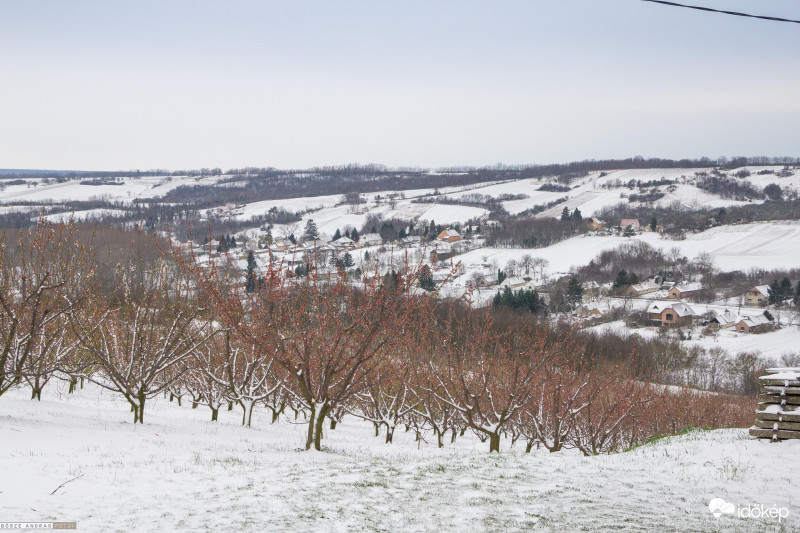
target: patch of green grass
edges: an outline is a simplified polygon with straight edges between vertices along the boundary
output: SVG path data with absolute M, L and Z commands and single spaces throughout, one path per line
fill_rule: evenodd
M 622 451 L 624 452 L 628 452 L 647 446 L 652 445 L 662 440 L 672 437 L 682 436 L 697 432 L 704 432 L 708 430 L 702 428 L 690 426 L 674 434 L 669 434 L 655 435 L 643 443 L 628 448 Z

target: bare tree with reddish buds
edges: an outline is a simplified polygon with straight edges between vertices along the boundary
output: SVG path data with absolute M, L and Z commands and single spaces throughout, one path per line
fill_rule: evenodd
M 146 400 L 167 389 L 182 373 L 169 371 L 186 360 L 197 348 L 208 340 L 213 333 L 186 280 L 174 277 L 166 264 L 159 261 L 145 277 L 144 286 L 134 287 L 124 284 L 124 295 L 119 305 L 109 309 L 104 301 L 97 301 L 84 312 L 72 312 L 70 324 L 80 343 L 100 372 L 85 376 L 103 388 L 122 394 L 129 403 L 134 414 L 134 423 L 142 423 Z
M 377 429 L 382 426 L 386 429 L 385 443 L 392 443 L 396 427 L 403 422 L 409 422 L 409 417 L 416 409 L 418 401 L 409 384 L 412 371 L 408 364 L 408 358 L 404 361 L 394 357 L 387 359 L 372 372 L 364 375 L 365 382 L 362 391 L 356 394 L 353 407 L 346 410 L 350 414 L 373 423 Z
M 591 395 L 587 400 L 587 405 L 575 415 L 574 429 L 569 437 L 571 446 L 578 449 L 586 456 L 613 452 L 625 447 L 628 441 L 626 437 L 635 422 L 638 415 L 653 401 L 655 394 L 651 385 L 633 380 L 620 374 L 605 371 L 596 373 L 591 378 L 598 384 L 583 389 Z
M 199 345 L 192 350 L 192 357 L 188 361 L 187 370 L 183 377 L 187 388 L 197 393 L 211 410 L 211 422 L 217 421 L 221 405 L 226 401 L 232 401 L 233 393 L 228 378 L 227 366 L 230 360 L 226 357 L 225 346 L 225 341 L 222 335 L 215 335 L 207 342 Z
M 226 381 L 231 392 L 230 400 L 241 406 L 243 412 L 242 425 L 250 428 L 252 419 L 252 413 L 255 406 L 260 403 L 265 403 L 278 394 L 284 385 L 285 377 L 280 375 L 275 367 L 275 360 L 270 354 L 266 353 L 263 347 L 250 341 L 243 339 L 229 331 L 225 335 L 224 353 L 226 358 L 224 368 L 226 376 Z
M 36 227 L 21 233 L 17 243 L 7 243 L 4 234 L 0 241 L 0 396 L 20 383 L 27 375 L 35 386 L 34 397 L 39 397 L 41 388 L 55 369 L 69 342 L 60 339 L 64 329 L 58 326 L 64 315 L 81 304 L 95 279 L 91 251 L 78 242 L 74 224 L 52 224 L 40 217 Z
M 544 334 L 513 330 L 501 332 L 494 331 L 491 311 L 476 312 L 465 309 L 457 304 L 450 306 L 448 314 L 440 325 L 447 333 L 436 360 L 429 361 L 429 368 L 437 386 L 429 391 L 441 401 L 450 406 L 465 426 L 490 443 L 490 452 L 499 452 L 501 437 L 516 415 L 529 401 L 537 368 L 546 352 Z
M 375 282 L 356 287 L 349 285 L 345 276 L 318 278 L 313 271 L 309 277 L 292 283 L 270 267 L 259 287 L 251 293 L 244 291 L 244 279 L 225 273 L 215 267 L 204 269 L 192 261 L 181 261 L 182 266 L 195 277 L 199 289 L 224 326 L 233 330 L 256 350 L 267 353 L 287 375 L 284 391 L 307 416 L 308 427 L 305 448 L 321 449 L 324 421 L 330 412 L 345 406 L 365 385 L 364 376 L 372 372 L 393 348 L 402 344 L 408 330 L 417 298 L 411 295 L 413 277 L 401 277 L 393 287 L 387 287 Z
M 31 389 L 31 399 L 41 400 L 41 394 L 43 389 L 53 376 L 69 366 L 69 362 L 78 345 L 78 341 L 70 332 L 65 315 L 61 315 L 56 319 L 44 325 L 37 336 L 29 358 L 29 362 L 23 375 L 25 381 Z
M 569 354 L 559 353 L 557 357 L 552 358 L 542 366 L 529 402 L 520 413 L 519 431 L 528 441 L 526 452 L 530 450 L 534 443 L 542 446 L 551 452 L 560 451 L 569 440 L 574 429 L 576 415 L 591 404 L 590 379 L 573 368 L 576 362 Z

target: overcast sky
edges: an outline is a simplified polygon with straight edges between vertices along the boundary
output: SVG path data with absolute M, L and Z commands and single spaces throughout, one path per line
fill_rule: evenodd
M 283 168 L 354 162 L 407 166 L 468 165 L 565 162 L 573 160 L 632 156 L 683 157 L 749 155 L 800 155 L 800 24 L 770 22 L 669 7 L 635 0 L 408 1 L 342 0 L 301 1 L 76 1 L 2 0 L 0 7 L 0 168 L 103 169 L 274 166 Z M 694 4 L 800 19 L 799 0 L 692 0 Z

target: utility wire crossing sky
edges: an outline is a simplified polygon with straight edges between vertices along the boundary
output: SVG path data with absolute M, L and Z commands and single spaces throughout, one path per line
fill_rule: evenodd
M 466 0 L 369 2 L 365 0 L 230 1 L 146 0 L 136 2 L 5 0 L 0 8 L 0 168 L 78 169 L 82 170 L 267 166 L 294 168 L 354 162 L 423 167 L 564 162 L 592 158 L 633 157 L 799 156 L 797 138 L 800 113 L 800 71 L 797 67 L 800 36 L 797 25 L 629 0 L 514 0 L 495 2 Z M 798 0 L 692 0 L 691 6 L 800 21 Z

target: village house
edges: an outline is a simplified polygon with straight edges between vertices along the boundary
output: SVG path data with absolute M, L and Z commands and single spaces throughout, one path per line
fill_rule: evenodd
M 488 273 L 490 274 L 477 273 L 473 278 L 477 286 L 483 288 L 498 285 L 499 282 L 497 273 Z
M 723 311 L 712 311 L 713 316 L 707 325 L 715 329 L 726 329 L 734 326 L 739 319 L 737 314 L 727 309 Z
M 668 291 L 668 298 L 674 300 L 682 300 L 695 294 L 702 289 L 702 284 L 698 282 L 692 282 L 690 283 L 683 283 L 675 285 Z
M 320 239 L 315 239 L 317 240 L 312 240 L 303 242 L 303 248 L 307 250 L 323 250 L 328 248 L 328 242 Z
M 410 246 L 421 243 L 421 237 L 419 236 L 406 236 L 399 240 L 400 245 L 403 246 Z
M 661 286 L 651 279 L 646 281 L 630 286 L 629 291 L 632 295 L 636 296 L 640 296 L 655 292 L 661 289 Z
M 755 286 L 746 292 L 744 298 L 744 305 L 749 306 L 766 306 L 769 301 L 769 285 L 758 285 L 760 286 Z
M 501 289 L 509 288 L 513 290 L 514 289 L 522 287 L 527 283 L 523 278 L 519 277 L 508 277 L 499 285 Z
M 580 305 L 577 310 L 578 316 L 582 318 L 592 319 L 601 317 L 611 310 L 609 303 L 593 302 L 589 302 Z
M 294 247 L 295 245 L 291 240 L 287 239 L 278 239 L 273 242 L 272 247 L 274 250 L 281 251 L 285 251 L 290 249 Z
M 605 223 L 594 217 L 586 219 L 586 224 L 588 231 L 599 231 L 605 227 Z
M 583 297 L 586 299 L 590 299 L 601 295 L 601 291 L 602 287 L 598 282 L 594 281 L 588 281 L 581 284 L 583 291 Z
M 430 253 L 430 259 L 431 263 L 435 263 L 439 261 L 444 261 L 450 259 L 454 254 L 452 247 L 446 243 L 438 243 L 435 247 Z
M 356 247 L 356 243 L 348 237 L 340 237 L 340 238 L 330 243 L 333 247 L 339 250 L 346 251 L 353 251 Z
M 695 314 L 694 310 L 686 304 L 682 302 L 654 302 L 648 309 L 647 313 L 650 320 L 657 321 L 663 326 L 681 326 L 691 324 L 692 318 Z
M 441 241 L 450 243 L 451 242 L 461 241 L 461 236 L 459 232 L 451 228 L 447 228 L 449 229 L 444 230 L 438 234 L 437 239 Z
M 633 230 L 638 231 L 641 229 L 640 223 L 638 219 L 622 219 L 619 226 L 623 229 L 630 226 Z
M 737 322 L 735 327 L 737 332 L 750 333 L 759 333 L 764 331 L 771 324 L 771 319 L 765 314 L 748 317 L 743 317 Z
M 358 242 L 359 246 L 363 247 L 370 246 L 378 246 L 382 244 L 383 240 L 378 233 L 369 233 L 361 236 Z

